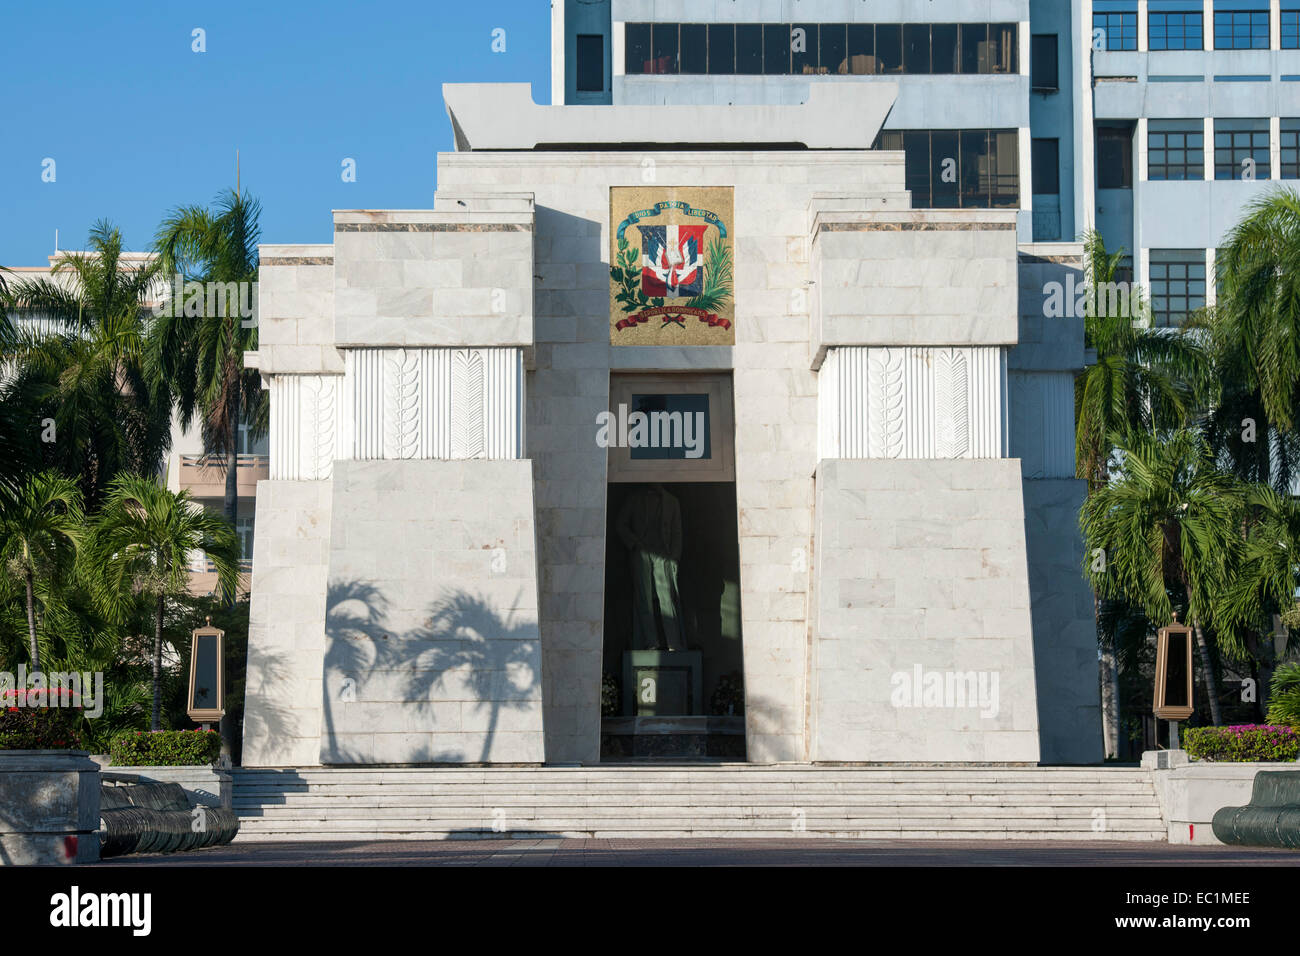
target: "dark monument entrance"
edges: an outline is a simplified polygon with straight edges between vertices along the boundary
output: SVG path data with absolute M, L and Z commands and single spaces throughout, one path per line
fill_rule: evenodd
M 744 760 L 745 752 L 737 507 L 731 452 L 730 376 L 617 376 L 612 389 L 610 479 L 608 484 L 601 743 L 602 760 Z

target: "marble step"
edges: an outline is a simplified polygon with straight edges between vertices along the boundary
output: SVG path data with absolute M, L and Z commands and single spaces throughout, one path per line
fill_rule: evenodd
M 307 842 L 428 841 L 449 839 L 554 839 L 746 839 L 758 836 L 770 838 L 782 835 L 807 839 L 914 840 L 1061 841 L 1081 841 L 1166 842 L 1165 829 L 1139 831 L 1097 834 L 1085 832 L 1049 833 L 1034 831 L 1018 831 L 832 830 L 796 833 L 782 832 L 758 832 L 750 830 L 674 830 L 652 831 L 630 830 L 604 830 L 561 832 L 551 831 L 515 831 L 505 834 L 490 832 L 457 832 L 450 834 L 421 831 L 376 833 L 356 831 L 250 834 L 241 831 L 234 843 L 273 842 Z
M 242 828 L 235 842 L 395 840 L 432 840 L 472 838 L 519 839 L 537 838 L 658 839 L 681 838 L 827 837 L 857 839 L 955 839 L 1103 841 L 1110 840 L 1164 842 L 1167 834 L 1163 827 L 1108 828 L 1099 832 L 1080 826 L 1002 825 L 995 821 L 984 827 L 938 828 L 924 821 L 808 822 L 797 832 L 786 822 L 765 827 L 737 821 L 704 826 L 688 821 L 667 822 L 651 827 L 642 821 L 630 820 L 622 825 L 605 822 L 595 825 L 583 823 L 570 827 L 552 825 L 533 829 L 521 825 L 498 832 L 489 826 L 467 827 L 450 821 L 445 828 L 436 828 L 421 820 L 381 828 L 357 827 L 323 827 L 318 823 L 272 829 Z
M 1012 794 L 908 794 L 830 794 L 826 795 L 764 794 L 760 793 L 701 795 L 667 794 L 639 795 L 638 805 L 676 805 L 681 806 L 740 805 L 893 806 L 901 804 L 953 808 L 988 806 L 1094 806 L 1151 805 L 1151 794 L 1117 795 L 1075 794 L 1045 796 Z M 294 795 L 252 795 L 236 792 L 234 807 L 302 808 L 340 806 L 393 807 L 481 806 L 598 806 L 613 803 L 600 795 L 584 794 L 406 794 L 341 795 L 325 793 Z
M 812 804 L 800 806 L 747 803 L 704 805 L 679 802 L 665 805 L 604 805 L 540 807 L 535 805 L 415 806 L 404 805 L 382 806 L 328 805 L 297 807 L 234 807 L 238 815 L 267 819 L 320 818 L 363 818 L 381 816 L 481 816 L 496 811 L 509 815 L 533 817 L 556 815 L 618 816 L 632 813 L 645 816 L 696 815 L 702 817 L 766 814 L 772 815 L 789 814 L 797 810 L 824 815 L 873 816 L 906 814 L 951 819 L 994 814 L 1011 818 L 1046 816 L 1057 817 L 1090 818 L 1094 811 L 1101 810 L 1109 817 L 1160 817 L 1159 807 L 1150 805 L 1051 806 L 1043 805 L 1013 806 L 1001 805 L 933 806 L 911 805 Z
M 548 767 L 511 768 L 411 767 L 389 768 L 367 767 L 295 768 L 236 768 L 233 773 L 239 778 L 352 779 L 367 778 L 389 781 L 426 779 L 430 777 L 507 780 L 566 778 L 572 780 L 647 778 L 688 781 L 715 778 L 785 781 L 820 779 L 863 779 L 900 780 L 911 779 L 1008 781 L 1042 779 L 1097 780 L 1148 777 L 1148 772 L 1139 768 L 919 768 L 817 767 L 795 770 L 745 766 L 666 767 L 628 764 L 612 769 Z

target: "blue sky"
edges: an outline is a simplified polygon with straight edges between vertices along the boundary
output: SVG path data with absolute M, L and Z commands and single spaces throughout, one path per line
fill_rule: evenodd
M 437 152 L 454 148 L 440 89 L 443 82 L 531 82 L 537 102 L 549 102 L 549 3 L 545 0 L 372 0 L 281 0 L 206 2 L 5 2 L 0 24 L 0 84 L 5 120 L 0 171 L 0 266 L 41 265 L 53 250 L 56 227 L 61 248 L 82 248 L 91 222 L 106 217 L 121 227 L 128 249 L 145 250 L 165 212 L 178 204 L 209 203 L 219 190 L 235 186 L 235 151 L 239 148 L 242 186 L 263 202 L 262 242 L 331 242 L 331 208 L 429 208 L 432 204 Z M 356 183 L 342 182 L 343 159 L 356 159 Z M 192 52 L 194 28 L 206 30 L 206 53 Z M 505 30 L 505 53 L 491 51 L 495 28 Z M 54 159 L 55 182 L 41 181 L 46 158 Z

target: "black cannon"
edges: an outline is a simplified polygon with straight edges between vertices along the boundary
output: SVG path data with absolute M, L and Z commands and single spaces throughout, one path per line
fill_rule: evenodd
M 199 804 L 192 807 L 183 787 L 175 783 L 105 783 L 101 785 L 100 840 L 102 857 L 139 853 L 175 852 L 229 843 L 238 832 L 238 819 L 232 810 Z
M 1215 837 L 1224 844 L 1300 848 L 1300 770 L 1283 771 L 1260 771 L 1254 778 L 1250 801 L 1246 806 L 1221 808 L 1213 815 L 1212 828 Z

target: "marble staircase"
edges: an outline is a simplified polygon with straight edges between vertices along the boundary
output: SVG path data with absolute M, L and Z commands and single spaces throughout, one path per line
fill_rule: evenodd
M 498 767 L 384 767 L 235 769 L 234 804 L 241 826 L 238 841 L 396 840 L 521 837 L 667 838 L 792 837 L 1165 841 L 1165 826 L 1149 772 L 1136 768 L 944 767 L 763 765 L 725 764 L 700 766 Z

